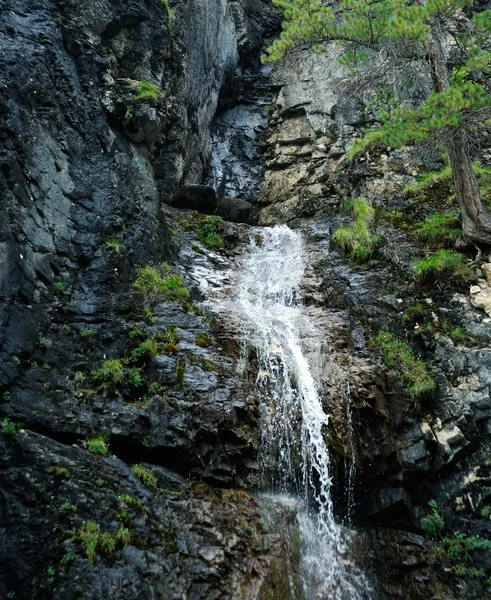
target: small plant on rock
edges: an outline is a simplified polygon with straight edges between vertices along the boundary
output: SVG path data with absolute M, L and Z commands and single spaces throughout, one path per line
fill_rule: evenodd
M 355 261 L 360 263 L 367 262 L 371 257 L 379 238 L 370 233 L 370 227 L 374 218 L 375 212 L 371 205 L 365 200 L 361 199 L 356 199 L 348 204 L 355 218 L 354 222 L 347 226 L 338 228 L 333 235 L 333 239 L 337 245 Z
M 394 368 L 397 372 L 401 380 L 406 386 L 410 396 L 414 397 L 433 392 L 436 386 L 435 382 L 426 365 L 421 359 L 416 358 L 412 350 L 407 343 L 390 332 L 385 330 L 381 330 L 374 340 L 382 349 L 384 363 L 390 368 Z
M 107 434 L 100 434 L 96 436 L 85 440 L 85 446 L 91 453 L 103 456 L 108 456 L 110 452 L 109 446 L 107 441 L 108 437 Z
M 158 333 L 156 336 L 156 340 L 163 343 L 167 352 L 177 352 L 177 346 L 179 342 L 179 337 L 177 333 L 175 325 L 168 325 L 165 332 Z
M 60 294 L 64 292 L 65 290 L 65 286 L 63 282 L 59 281 L 53 284 L 53 289 L 55 294 Z
M 443 519 L 440 514 L 438 508 L 436 501 L 432 499 L 427 503 L 430 509 L 430 513 L 423 519 L 422 527 L 424 532 L 427 539 L 436 540 L 440 538 L 442 534 L 444 527 L 444 523 Z
M 15 422 L 11 421 L 7 416 L 1 421 L 1 432 L 4 436 L 8 437 L 12 437 L 16 435 L 25 425 L 21 422 Z
M 210 346 L 214 344 L 215 343 L 215 339 L 214 338 L 211 334 L 205 332 L 203 333 L 199 333 L 196 338 L 195 343 L 199 346 L 205 348 Z
M 223 219 L 218 216 L 208 216 L 197 230 L 198 237 L 208 248 L 218 250 L 225 248 L 225 241 L 219 230 L 220 223 L 223 223 Z
M 109 236 L 104 243 L 103 249 L 113 254 L 117 255 L 121 254 L 124 250 L 124 246 L 123 241 L 118 238 L 111 236 Z
M 124 377 L 123 363 L 121 359 L 108 359 L 103 362 L 102 367 L 93 372 L 93 374 L 96 380 L 100 381 L 103 387 L 110 391 L 114 391 L 118 385 L 123 381 Z
M 465 261 L 464 255 L 447 249 L 442 249 L 435 253 L 428 255 L 424 258 L 416 263 L 414 267 L 414 272 L 417 278 L 422 280 L 431 278 L 436 279 L 440 279 L 456 273 L 458 269 L 464 265 Z
M 153 105 L 156 105 L 162 93 L 158 86 L 147 80 L 143 80 L 138 82 L 134 96 L 134 101 L 147 102 Z
M 153 491 L 157 489 L 158 485 L 158 481 L 152 470 L 148 469 L 144 465 L 140 464 L 132 465 L 131 469 L 134 475 L 149 489 Z
M 153 267 L 149 266 L 139 269 L 133 287 L 136 291 L 152 295 L 162 299 L 175 301 L 181 303 L 184 307 L 189 307 L 191 303 L 191 296 L 182 279 L 178 274 L 172 272 L 171 266 L 163 262 L 159 267 Z

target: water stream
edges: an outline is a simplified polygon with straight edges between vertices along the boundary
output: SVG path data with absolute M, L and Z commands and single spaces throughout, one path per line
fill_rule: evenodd
M 329 452 L 326 444 L 329 415 L 324 411 L 318 385 L 313 374 L 317 371 L 310 355 L 308 361 L 302 347 L 302 338 L 315 331 L 315 323 L 310 321 L 302 304 L 300 287 L 304 273 L 306 258 L 301 234 L 283 225 L 255 231 L 248 252 L 239 268 L 230 309 L 240 323 L 247 349 L 254 349 L 258 363 L 258 385 L 263 405 L 262 456 L 263 485 L 266 491 L 277 495 L 278 501 L 286 497 L 297 505 L 297 523 L 301 538 L 301 595 L 302 599 L 359 600 L 369 598 L 368 586 L 362 574 L 350 558 L 347 532 L 335 521 L 331 491 L 332 481 Z

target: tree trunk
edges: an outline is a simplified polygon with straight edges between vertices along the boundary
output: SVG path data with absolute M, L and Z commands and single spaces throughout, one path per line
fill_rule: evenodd
M 456 197 L 461 213 L 463 238 L 467 241 L 491 245 L 491 211 L 484 205 L 476 177 L 473 170 L 468 147 L 466 133 L 463 129 L 457 129 L 446 142 L 452 171 Z M 431 71 L 435 92 L 442 92 L 450 87 L 448 68 L 441 41 L 443 35 L 439 21 L 432 25 L 431 34 L 427 43 L 430 60 Z

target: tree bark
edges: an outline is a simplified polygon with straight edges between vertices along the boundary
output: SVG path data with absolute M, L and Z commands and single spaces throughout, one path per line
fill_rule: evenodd
M 462 222 L 462 236 L 467 241 L 491 245 L 491 212 L 484 204 L 476 177 L 472 168 L 472 164 L 468 147 L 466 132 L 461 127 L 452 133 L 446 142 L 452 171 L 456 197 L 461 212 Z M 450 82 L 447 64 L 441 41 L 442 36 L 441 25 L 437 22 L 432 25 L 431 32 L 427 44 L 430 60 L 431 71 L 435 92 L 442 92 L 450 87 Z

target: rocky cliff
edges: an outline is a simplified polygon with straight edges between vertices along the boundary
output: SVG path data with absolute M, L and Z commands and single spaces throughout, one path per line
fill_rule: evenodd
M 373 152 L 350 163 L 345 154 L 373 118 L 370 91 L 356 87 L 332 48 L 320 55 L 300 53 L 268 72 L 257 61 L 263 40 L 277 31 L 280 17 L 268 0 L 86 0 L 3 0 L 0 24 L 0 84 L 1 188 L 5 216 L 1 223 L 0 476 L 0 597 L 23 599 L 64 598 L 298 599 L 298 536 L 292 511 L 264 505 L 250 490 L 257 489 L 261 398 L 254 359 L 239 373 L 240 337 L 215 302 L 233 285 L 230 275 L 251 234 L 245 222 L 286 223 L 303 230 L 310 258 L 302 293 L 318 332 L 304 343 L 307 353 L 322 354 L 322 372 L 316 373 L 331 420 L 330 438 L 339 515 L 357 525 L 354 552 L 371 577 L 378 598 L 489 598 L 490 552 L 486 545 L 462 540 L 489 540 L 491 505 L 489 433 L 491 429 L 489 318 L 477 296 L 488 293 L 484 257 L 462 271 L 424 282 L 414 276 L 413 265 L 430 250 L 417 234 L 419 224 L 436 211 L 453 212 L 448 177 L 417 188 L 418 177 L 444 166 L 434 151 L 422 156 L 411 149 Z M 370 260 L 354 260 L 331 241 L 332 232 L 353 219 L 344 202 L 363 195 L 376 211 L 370 227 L 377 238 Z M 412 394 L 397 367 L 384 360 L 381 332 L 388 332 L 424 358 L 437 385 L 431 393 Z M 426 538 L 430 499 L 441 522 L 437 543 Z M 356 467 L 353 515 L 345 507 L 350 465 Z M 479 156 L 484 170 L 491 157 L 485 138 Z M 230 223 L 200 213 L 222 214 Z

